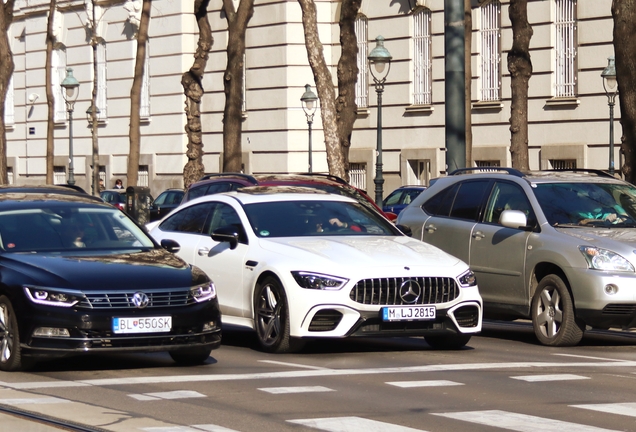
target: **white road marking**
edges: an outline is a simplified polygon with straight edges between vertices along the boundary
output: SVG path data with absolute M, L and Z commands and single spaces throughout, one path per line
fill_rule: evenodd
M 13 405 L 40 404 L 49 404 L 68 403 L 72 402 L 70 400 L 53 397 L 44 397 L 40 398 L 22 398 L 4 399 L 0 399 L 0 404 Z
M 280 394 L 299 393 L 322 392 L 330 392 L 335 390 L 326 387 L 320 386 L 298 386 L 296 387 L 285 387 L 263 388 L 259 388 L 259 390 L 273 394 Z
M 618 359 L 614 359 L 602 357 L 588 356 L 572 354 L 562 353 L 555 353 L 551 355 L 567 357 L 579 358 L 582 358 L 596 360 L 612 361 L 617 362 L 622 362 L 626 360 Z
M 486 411 L 457 412 L 453 413 L 433 413 L 431 414 L 457 420 L 510 430 L 520 432 L 561 432 L 566 431 L 589 432 L 618 432 L 612 430 L 557 420 L 549 419 L 528 415 L 496 410 L 490 410 Z
M 135 394 L 130 394 L 129 396 L 136 399 L 141 401 L 145 401 L 163 399 L 174 399 L 197 398 L 206 397 L 206 395 L 200 393 L 195 391 L 180 390 L 180 391 L 159 392 L 155 393 Z
M 386 384 L 403 388 L 428 387 L 453 386 L 460 386 L 465 384 L 446 380 L 426 380 L 424 381 L 410 381 L 390 382 L 386 382 Z
M 258 373 L 161 376 L 111 378 L 74 381 L 53 381 L 14 383 L 0 382 L 0 386 L 13 389 L 35 389 L 56 387 L 95 386 L 108 386 L 169 383 L 204 382 L 251 380 L 348 376 L 406 373 L 419 373 L 453 371 L 497 370 L 516 369 L 530 369 L 535 368 L 542 370 L 549 368 L 597 368 L 636 367 L 636 361 L 611 362 L 521 362 L 499 363 L 450 364 L 428 365 L 405 367 L 373 368 L 365 369 L 330 369 Z
M 383 422 L 366 419 L 358 417 L 336 417 L 332 418 L 303 419 L 293 420 L 288 420 L 288 422 L 298 424 L 317 429 L 330 432 L 422 432 L 422 430 L 392 424 Z
M 601 412 L 621 415 L 633 417 L 636 417 L 636 403 L 609 403 L 607 404 L 596 404 L 574 405 L 570 405 L 573 407 L 597 411 Z
M 551 374 L 549 375 L 537 375 L 517 376 L 510 377 L 513 379 L 521 380 L 529 382 L 536 382 L 557 381 L 574 380 L 578 380 L 591 379 L 588 377 L 578 375 L 568 374 Z
M 258 362 L 264 363 L 275 364 L 279 365 L 286 366 L 301 368 L 316 370 L 328 370 L 328 368 L 313 366 L 294 363 L 285 362 L 270 360 L 258 360 Z
M 190 427 L 184 426 L 164 426 L 160 427 L 154 427 L 140 428 L 140 430 L 151 432 L 198 432 L 200 429 L 194 429 Z
M 193 428 L 196 428 L 196 431 L 201 430 L 209 432 L 237 432 L 237 431 L 223 427 L 215 425 L 209 424 L 205 425 L 192 425 Z

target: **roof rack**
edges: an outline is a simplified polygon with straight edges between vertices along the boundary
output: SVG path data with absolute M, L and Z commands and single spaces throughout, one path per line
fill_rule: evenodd
M 337 176 L 329 174 L 317 173 L 312 173 L 314 172 L 310 173 L 300 173 L 299 175 L 313 176 L 320 177 L 324 177 L 333 181 L 337 182 L 341 184 L 348 184 L 345 180 Z
M 242 173 L 227 172 L 223 173 L 217 173 L 207 174 L 200 178 L 199 181 L 205 180 L 216 177 L 238 177 L 243 178 L 251 182 L 252 184 L 257 185 L 258 181 L 253 176 L 246 174 Z
M 568 168 L 566 169 L 557 169 L 541 170 L 544 172 L 577 172 L 595 174 L 601 177 L 606 177 L 615 178 L 613 175 L 606 171 L 597 169 L 575 168 Z
M 456 175 L 460 175 L 469 173 L 480 172 L 488 172 L 490 173 L 499 171 L 508 173 L 517 177 L 522 177 L 526 176 L 519 170 L 513 168 L 492 166 L 487 166 L 485 167 L 478 167 L 460 168 L 453 171 L 448 174 L 448 176 Z

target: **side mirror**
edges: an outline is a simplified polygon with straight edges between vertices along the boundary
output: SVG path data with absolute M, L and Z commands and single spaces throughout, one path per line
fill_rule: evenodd
M 216 229 L 211 235 L 212 240 L 222 243 L 223 242 L 228 242 L 231 250 L 236 248 L 239 242 L 239 235 L 238 231 L 235 227 L 231 226 L 227 226 Z
M 405 235 L 409 237 L 412 237 L 412 231 L 410 227 L 402 224 L 399 224 L 395 226 Z
M 174 240 L 168 239 L 162 239 L 160 243 L 163 248 L 172 253 L 178 253 L 180 250 L 180 244 Z
M 527 226 L 527 217 L 525 213 L 521 211 L 517 210 L 504 210 L 500 216 L 499 223 L 505 227 L 509 228 L 527 230 L 532 228 Z

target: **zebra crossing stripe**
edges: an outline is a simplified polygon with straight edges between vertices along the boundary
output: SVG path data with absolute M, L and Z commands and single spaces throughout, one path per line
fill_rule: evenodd
M 611 403 L 607 404 L 595 404 L 575 405 L 571 405 L 571 407 L 579 408 L 597 411 L 606 413 L 615 414 L 633 417 L 636 417 L 636 403 Z
M 429 387 L 454 386 L 460 386 L 465 384 L 446 380 L 426 380 L 424 381 L 410 381 L 390 382 L 386 382 L 386 384 L 403 388 Z
M 43 397 L 39 398 L 18 398 L 4 399 L 0 399 L 0 404 L 4 404 L 14 406 L 20 405 L 35 404 L 49 404 L 68 403 L 72 402 L 70 400 L 53 397 Z
M 174 399 L 195 398 L 206 397 L 205 395 L 195 391 L 182 390 L 178 391 L 160 392 L 155 393 L 135 394 L 129 394 L 129 396 L 140 401 L 146 401 L 162 399 Z
M 457 420 L 510 430 L 520 432 L 534 432 L 538 431 L 547 432 L 560 432 L 567 431 L 588 432 L 617 432 L 617 431 L 574 423 L 563 421 L 497 410 L 489 410 L 485 411 L 456 412 L 452 413 L 433 413 L 431 414 Z
M 335 417 L 333 418 L 324 418 L 308 419 L 288 420 L 288 422 L 298 424 L 320 430 L 330 432 L 424 432 L 424 431 L 394 424 L 371 420 L 358 417 Z
M 538 375 L 516 376 L 510 378 L 514 379 L 521 380 L 529 382 L 536 382 L 557 381 L 574 380 L 578 380 L 591 379 L 588 377 L 571 374 L 553 374 L 549 375 Z
M 266 392 L 273 394 L 279 394 L 300 393 L 323 392 L 330 392 L 335 390 L 326 387 L 320 386 L 299 386 L 295 387 L 286 387 L 264 388 L 259 388 L 258 390 Z

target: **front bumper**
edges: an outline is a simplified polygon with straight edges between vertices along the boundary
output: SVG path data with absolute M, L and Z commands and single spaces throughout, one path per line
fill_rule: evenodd
M 33 308 L 33 312 L 21 318 L 21 346 L 25 354 L 38 357 L 43 356 L 51 357 L 84 352 L 143 352 L 166 351 L 205 346 L 213 349 L 218 348 L 221 342 L 221 317 L 217 301 L 213 300 L 200 304 L 171 308 L 100 310 L 48 307 Z M 157 316 L 172 316 L 172 327 L 170 332 L 134 334 L 114 334 L 112 327 L 113 317 L 142 318 Z M 41 327 L 67 329 L 71 336 L 67 337 L 56 336 L 52 337 L 34 336 L 34 331 Z

